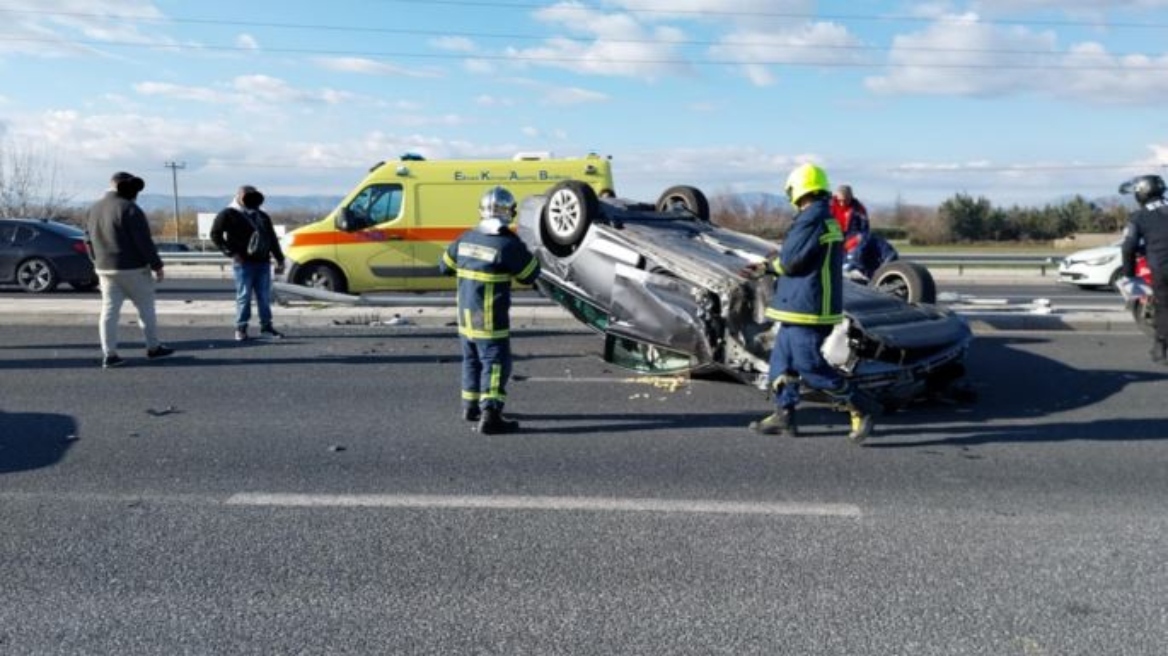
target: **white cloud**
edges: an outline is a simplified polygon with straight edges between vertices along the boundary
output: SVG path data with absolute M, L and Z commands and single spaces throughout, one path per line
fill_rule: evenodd
M 165 82 L 141 82 L 133 86 L 135 91 L 143 96 L 163 97 L 186 101 L 233 105 L 250 110 L 265 109 L 265 105 L 309 104 L 338 105 L 354 99 L 352 94 L 327 88 L 316 90 L 297 89 L 282 79 L 257 74 L 238 76 L 222 87 L 189 86 Z
M 684 75 L 692 70 L 685 61 L 679 43 L 684 35 L 675 28 L 646 26 L 631 14 L 602 12 L 573 3 L 564 2 L 539 10 L 534 14 L 537 20 L 574 34 L 577 38 L 551 37 L 540 46 L 528 48 L 508 48 L 505 53 L 517 63 L 566 69 L 581 74 L 632 77 L 652 80 L 669 75 Z
M 1034 93 L 1056 97 L 1071 97 L 1096 103 L 1135 103 L 1168 98 L 1168 56 L 1112 55 L 1099 43 L 1084 42 L 1060 51 L 1055 33 L 1048 31 L 1037 32 L 1025 27 L 985 23 L 974 13 L 959 16 L 947 16 L 919 32 L 896 36 L 888 56 L 889 69 L 886 74 L 867 78 L 865 84 L 872 91 L 884 94 L 908 94 L 988 96 Z
M 525 136 L 532 138 L 540 137 L 540 133 L 539 129 L 531 126 L 526 126 L 521 129 L 521 133 Z
M 974 9 L 1016 13 L 1022 13 L 1037 10 L 1054 9 L 1069 13 L 1090 14 L 1102 14 L 1108 11 L 1134 9 L 1149 9 L 1168 7 L 1168 0 L 980 0 L 972 4 Z
M 248 50 L 259 50 L 260 48 L 259 44 L 256 38 L 249 34 L 244 33 L 237 36 L 235 40 L 235 45 L 240 48 Z
M 804 21 L 814 14 L 817 3 L 812 0 L 613 0 L 611 4 L 624 9 L 644 20 L 676 20 L 681 19 L 705 22 L 718 21 L 769 29 L 788 25 L 793 21 Z
M 151 2 L 138 0 L 70 0 L 66 5 L 56 7 L 58 13 L 47 13 L 44 0 L 13 0 L 5 3 L 5 37 L 0 43 L 0 54 L 15 53 L 49 57 L 75 56 L 94 53 L 99 46 L 77 43 L 81 40 L 154 45 L 173 45 L 176 41 L 161 34 L 158 20 L 126 21 L 115 16 L 127 14 L 152 19 L 163 19 L 166 15 Z
M 543 95 L 542 102 L 546 104 L 563 106 L 602 102 L 609 100 L 609 96 L 603 93 L 574 87 L 550 88 Z
M 456 52 L 464 52 L 468 53 L 476 51 L 476 47 L 473 41 L 469 38 L 458 36 L 448 36 L 434 39 L 430 41 L 430 45 L 438 49 Z
M 401 76 L 417 78 L 434 77 L 438 75 L 432 70 L 403 67 L 390 63 L 362 57 L 321 57 L 314 60 L 317 65 L 324 69 L 339 72 L 389 76 Z
M 463 67 L 466 72 L 479 75 L 489 75 L 494 73 L 496 69 L 495 64 L 487 60 L 479 59 L 468 59 L 463 62 Z
M 774 83 L 772 68 L 783 63 L 803 65 L 810 64 L 821 64 L 828 66 L 862 61 L 862 57 L 856 49 L 862 43 L 844 27 L 833 23 L 818 22 L 804 24 L 773 31 L 743 30 L 725 35 L 718 44 L 710 48 L 711 61 L 742 62 L 742 72 L 757 86 L 766 86 Z
M 475 98 L 474 102 L 478 105 L 485 107 L 509 107 L 514 106 L 515 102 L 511 98 L 500 97 L 484 94 Z

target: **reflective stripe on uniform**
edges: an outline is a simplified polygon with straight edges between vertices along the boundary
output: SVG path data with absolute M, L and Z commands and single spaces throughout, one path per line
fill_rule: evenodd
M 765 312 L 765 316 L 769 319 L 785 323 L 804 325 L 832 325 L 840 323 L 843 319 L 843 314 L 838 314 L 832 315 L 828 314 L 820 315 L 808 313 L 802 313 L 783 311 L 772 308 L 768 308 Z
M 465 269 L 458 269 L 457 275 L 459 278 L 482 282 L 491 283 L 506 282 L 511 279 L 510 274 L 504 273 L 490 273 Z
M 481 340 L 492 340 L 508 338 L 510 334 L 509 329 L 489 331 L 485 330 L 475 329 L 469 325 L 469 318 L 468 325 L 459 327 L 459 334 L 470 339 Z
M 521 280 L 525 279 L 531 275 L 535 270 L 538 266 L 538 260 L 534 257 L 532 257 L 530 263 L 515 277 Z
M 488 390 L 482 394 L 482 399 L 505 402 L 506 396 L 501 390 L 502 368 L 498 363 L 491 366 Z

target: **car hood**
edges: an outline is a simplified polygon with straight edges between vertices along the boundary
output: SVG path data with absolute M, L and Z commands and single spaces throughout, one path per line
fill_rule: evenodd
M 1064 261 L 1071 262 L 1076 262 L 1090 260 L 1110 256 L 1116 257 L 1120 255 L 1121 251 L 1119 243 L 1106 246 L 1098 247 L 1074 252 L 1066 257 Z

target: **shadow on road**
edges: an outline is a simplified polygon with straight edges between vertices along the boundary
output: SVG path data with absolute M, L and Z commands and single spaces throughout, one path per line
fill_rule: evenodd
M 66 415 L 39 413 L 11 413 L 0 411 L 0 474 L 31 470 L 51 466 L 60 461 L 77 437 L 77 425 L 73 418 Z
M 991 336 L 976 339 L 968 359 L 970 378 L 978 387 L 979 401 L 966 405 L 921 405 L 883 419 L 881 433 L 890 438 L 921 432 L 945 434 L 942 438 L 894 443 L 887 440 L 874 440 L 869 446 L 873 448 L 907 448 L 938 445 L 963 446 L 1017 442 L 1118 441 L 1168 439 L 1168 419 L 1136 419 L 1114 418 L 1078 422 L 1066 421 L 1048 422 L 1034 421 L 1102 403 L 1125 392 L 1128 386 L 1165 381 L 1168 370 L 1139 370 L 1078 369 L 1060 361 L 1037 354 L 1026 347 L 1050 341 L 1039 337 Z M 1001 425 L 1011 420 L 1031 420 L 1024 424 L 1009 426 Z M 987 429 L 989 421 L 997 425 Z

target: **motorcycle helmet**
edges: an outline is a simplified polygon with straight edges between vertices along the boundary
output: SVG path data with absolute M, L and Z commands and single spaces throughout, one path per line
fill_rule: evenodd
M 480 199 L 479 211 L 481 220 L 494 219 L 501 221 L 506 225 L 510 224 L 516 215 L 517 205 L 513 194 L 503 187 L 497 186 L 486 191 Z
M 1120 194 L 1133 194 L 1137 202 L 1143 205 L 1155 200 L 1162 199 L 1168 190 L 1162 177 L 1158 175 L 1146 175 L 1137 177 L 1122 184 L 1119 189 Z

